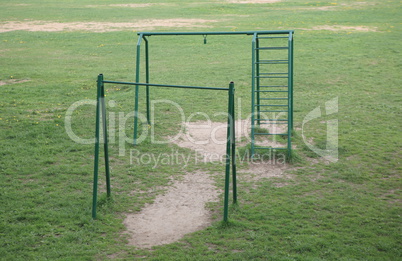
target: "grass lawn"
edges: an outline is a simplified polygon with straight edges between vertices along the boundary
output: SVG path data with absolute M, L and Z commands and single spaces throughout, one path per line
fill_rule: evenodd
M 161 1 L 29 0 L 12 1 L 0 0 L 1 11 L 0 22 L 0 176 L 0 254 L 1 260 L 242 260 L 402 260 L 401 160 L 402 156 L 401 26 L 400 15 L 402 8 L 400 1 L 369 0 L 365 1 L 343 0 L 319 1 L 283 0 L 275 3 L 245 4 L 222 0 Z M 221 226 L 222 202 L 208 204 L 216 220 L 210 227 L 188 235 L 178 242 L 145 250 L 128 245 L 123 222 L 126 213 L 138 211 L 153 200 L 172 179 L 180 178 L 184 173 L 199 170 L 215 173 L 218 188 L 222 188 L 223 164 L 190 164 L 184 168 L 178 164 L 156 166 L 130 164 L 130 144 L 125 143 L 122 156 L 119 130 L 132 134 L 132 119 L 128 117 L 124 127 L 117 124 L 133 109 L 134 89 L 128 86 L 107 85 L 107 99 L 115 101 L 108 109 L 116 119 L 115 141 L 110 150 L 112 171 L 113 201 L 106 200 L 102 182 L 97 221 L 91 219 L 93 166 L 93 144 L 75 143 L 66 132 L 65 119 L 69 109 L 75 102 L 96 99 L 96 76 L 102 72 L 107 80 L 135 81 L 135 48 L 138 31 L 235 31 L 295 29 L 294 112 L 296 133 L 293 139 L 298 157 L 290 172 L 291 179 L 278 178 L 260 180 L 257 185 L 243 180 L 239 185 L 239 207 L 230 210 L 230 226 Z M 251 36 L 208 36 L 206 45 L 202 36 L 186 37 L 154 37 L 150 38 L 152 83 L 226 87 L 230 81 L 235 81 L 237 101 L 242 101 L 236 113 L 245 119 L 250 112 Z M 213 121 L 223 121 L 223 117 L 211 115 L 226 110 L 226 94 L 183 90 L 159 89 L 152 92 L 152 99 L 167 99 L 181 105 L 186 118 L 194 112 L 205 112 Z M 174 106 L 162 104 L 155 113 L 155 138 L 161 140 L 179 131 L 181 119 Z M 338 120 L 339 161 L 327 163 L 307 147 L 303 139 L 302 128 L 307 142 L 320 149 L 325 149 L 328 120 Z M 93 105 L 85 104 L 77 107 L 71 115 L 74 134 L 82 139 L 94 138 L 95 110 Z M 156 154 L 169 153 L 174 149 L 186 154 L 191 151 L 171 144 L 154 144 L 148 136 L 138 147 L 143 153 Z M 338 113 L 326 115 L 325 103 L 338 98 Z M 304 118 L 318 106 L 323 115 L 303 126 Z M 146 106 L 141 99 L 140 107 L 143 112 Z M 286 186 L 276 186 L 282 181 Z

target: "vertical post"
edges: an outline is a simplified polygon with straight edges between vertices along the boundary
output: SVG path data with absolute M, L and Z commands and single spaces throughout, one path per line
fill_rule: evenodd
M 93 192 L 93 196 L 92 215 L 93 219 L 96 219 L 97 196 L 98 180 L 98 173 L 99 157 L 99 153 L 100 131 L 100 111 L 101 101 L 100 103 L 101 95 L 101 91 L 103 83 L 103 75 L 99 73 L 97 80 L 97 93 L 96 112 L 96 116 L 95 137 L 95 142 L 94 163 L 94 171 Z
M 226 153 L 225 179 L 224 200 L 224 214 L 223 221 L 226 222 L 228 221 L 228 214 L 229 192 L 230 170 L 231 150 L 231 138 L 233 134 L 232 125 L 233 120 L 234 120 L 231 115 L 232 107 L 232 99 L 231 94 L 232 96 L 231 88 L 229 88 L 228 93 L 228 113 L 227 132 Z M 233 86 L 232 89 L 233 91 Z
M 232 153 L 231 151 L 232 161 L 232 178 L 233 200 L 233 204 L 237 204 L 237 188 L 236 167 L 236 148 L 235 143 L 236 145 L 235 126 L 235 110 L 234 93 L 235 91 L 234 86 L 234 82 L 229 83 L 229 96 L 231 100 L 231 105 L 230 116 L 232 120 L 231 121 L 231 128 L 230 139 L 231 147 Z
M 291 128 L 293 132 L 293 71 L 294 63 L 293 54 L 294 56 L 293 47 L 294 39 L 293 34 L 294 33 L 290 32 L 289 44 L 290 48 L 290 54 L 289 58 L 290 58 L 289 62 L 290 66 L 290 72 L 289 76 L 290 78 L 289 82 L 291 99 Z
M 257 125 L 260 126 L 261 116 L 261 114 L 260 109 L 261 111 L 260 102 L 260 76 L 259 51 L 259 41 L 257 37 L 256 39 L 255 61 L 256 79 L 256 97 L 257 115 Z
M 139 87 L 140 86 L 136 85 L 135 90 L 135 95 L 134 114 L 134 134 L 133 143 L 135 146 L 137 142 L 138 122 L 138 113 L 139 93 Z M 140 55 L 141 57 L 140 48 L 143 35 L 144 34 L 140 34 L 137 44 L 136 69 L 136 81 L 138 84 L 140 77 Z
M 148 41 L 146 37 L 144 37 L 145 45 L 145 57 L 146 75 L 146 83 L 149 83 L 149 54 Z M 151 124 L 150 113 L 150 99 L 149 86 L 146 86 L 146 108 L 147 122 L 149 126 Z
M 293 85 L 292 78 L 293 74 L 292 69 L 293 71 L 292 56 L 292 32 L 289 32 L 288 45 L 288 133 L 287 148 L 288 160 L 290 160 L 291 156 L 291 148 L 292 150 L 291 143 L 292 134 L 293 122 L 293 97 L 293 92 L 292 83 Z
M 255 142 L 254 138 L 255 120 L 255 71 L 255 64 L 256 56 L 255 52 L 256 52 L 255 48 L 256 48 L 257 33 L 254 33 L 254 35 L 252 41 L 252 76 L 251 105 L 251 151 L 250 156 L 253 157 L 254 155 L 254 148 Z
M 108 143 L 107 124 L 106 113 L 105 94 L 104 89 L 104 85 L 102 82 L 101 89 L 101 98 L 100 96 L 101 105 L 103 132 L 104 144 L 104 148 L 105 168 L 106 178 L 107 196 L 110 197 L 111 195 L 110 174 L 109 162 L 108 147 Z

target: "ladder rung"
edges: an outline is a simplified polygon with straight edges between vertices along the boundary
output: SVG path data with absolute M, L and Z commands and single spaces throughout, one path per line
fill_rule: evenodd
M 286 135 L 286 136 L 289 134 L 285 133 L 254 133 L 254 135 Z
M 289 112 L 286 110 L 287 111 L 283 110 L 267 110 L 265 111 L 258 111 L 261 112 Z
M 281 91 L 277 90 L 271 91 L 261 90 L 257 90 L 254 92 L 289 92 L 287 91 Z
M 255 48 L 255 50 L 277 50 L 284 49 L 288 49 L 288 47 L 258 47 L 260 48 Z
M 286 122 L 277 122 L 263 123 L 259 122 L 261 123 L 258 123 L 258 125 L 264 125 L 279 124 L 289 124 Z
M 286 100 L 289 98 L 260 98 L 260 100 Z
M 289 73 L 287 72 L 277 72 L 273 73 L 260 73 L 260 75 L 285 75 L 283 74 L 287 75 Z
M 255 119 L 255 121 L 275 121 L 273 122 L 278 121 L 286 121 L 286 122 L 289 120 L 285 119 Z
M 287 122 L 281 122 L 283 123 L 278 122 L 280 123 L 258 123 L 258 125 L 265 125 L 278 124 L 287 124 Z M 260 120 L 255 120 L 258 121 Z
M 277 150 L 287 150 L 287 148 L 278 148 L 266 147 L 262 147 L 254 146 L 254 149 L 262 149 Z
M 273 36 L 271 37 L 257 37 L 257 39 L 265 39 L 280 38 L 290 38 L 287 36 Z
M 258 86 L 261 87 L 267 88 L 282 87 L 289 87 L 286 85 L 271 85 L 269 86 Z
M 262 105 L 258 104 L 254 106 L 261 106 L 259 107 L 265 106 L 280 107 L 286 107 L 289 105 L 276 105 L 278 104 L 272 105 Z
M 272 78 L 270 79 L 275 78 L 286 78 L 286 79 L 289 77 L 285 76 L 255 76 L 255 78 Z

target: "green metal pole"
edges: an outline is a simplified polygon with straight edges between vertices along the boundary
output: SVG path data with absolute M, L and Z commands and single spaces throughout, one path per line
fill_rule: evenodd
M 290 42 L 290 49 L 291 53 L 290 58 L 289 64 L 290 62 L 290 70 L 291 68 L 290 75 L 290 83 L 291 105 L 291 128 L 293 132 L 293 114 L 294 110 L 293 105 L 293 79 L 294 61 L 294 49 L 293 51 L 294 45 L 294 39 L 292 31 L 290 34 L 291 37 Z
M 255 63 L 256 77 L 257 75 L 256 82 L 256 89 L 257 91 L 256 96 L 257 114 L 257 125 L 260 126 L 261 115 L 260 110 L 261 110 L 260 105 L 260 80 L 259 75 L 260 77 L 260 72 L 259 68 L 260 64 L 258 63 L 260 59 L 259 58 L 259 41 L 257 37 L 256 42 L 256 50 Z
M 230 89 L 228 92 L 228 112 L 227 133 L 226 154 L 226 161 L 225 178 L 224 199 L 224 216 L 223 221 L 226 222 L 228 221 L 228 213 L 229 193 L 230 171 L 230 164 L 231 156 L 230 158 L 231 148 L 231 137 L 233 133 L 232 126 L 233 118 L 231 117 L 232 103 L 232 99 Z
M 148 41 L 145 36 L 144 38 L 145 44 L 145 55 L 146 73 L 146 83 L 149 83 L 149 54 Z M 146 86 L 146 106 L 147 122 L 149 126 L 151 124 L 150 113 L 150 97 L 149 86 Z
M 254 35 L 252 41 L 252 76 L 251 105 L 251 155 L 249 156 L 253 157 L 254 155 L 254 146 L 255 142 L 254 138 L 255 120 L 255 72 L 255 65 L 256 55 L 255 53 L 257 33 L 254 33 Z
M 293 114 L 292 101 L 292 34 L 290 31 L 289 35 L 288 46 L 288 132 L 287 149 L 288 159 L 290 160 L 292 154 L 291 153 L 291 148 L 292 150 L 291 143 L 293 123 L 293 117 L 292 112 Z
M 235 138 L 236 140 L 235 131 L 235 104 L 234 93 L 235 91 L 234 86 L 234 82 L 229 83 L 229 93 L 231 101 L 231 107 L 230 116 L 232 120 L 231 121 L 231 131 L 230 138 L 232 153 L 231 151 L 232 161 L 232 178 L 233 200 L 233 204 L 237 204 L 237 188 L 236 167 L 236 145 Z
M 139 91 L 139 87 L 137 84 L 135 89 L 135 93 L 134 118 L 134 133 L 133 144 L 136 145 L 137 143 L 138 123 L 138 115 Z M 141 43 L 143 36 L 144 35 L 140 34 L 137 44 L 136 69 L 136 82 L 139 82 L 140 76 L 140 54 L 141 56 L 140 49 Z
M 99 155 L 99 151 L 100 129 L 100 108 L 101 90 L 103 83 L 103 75 L 99 73 L 97 81 L 97 94 L 96 113 L 96 117 L 95 136 L 95 140 L 94 171 L 93 192 L 93 196 L 92 215 L 93 219 L 96 219 L 97 196 L 98 178 Z
M 110 173 L 109 162 L 108 145 L 107 122 L 106 113 L 105 94 L 104 89 L 104 85 L 102 82 L 101 91 L 101 101 L 102 121 L 103 125 L 104 143 L 104 150 L 105 166 L 106 178 L 107 196 L 110 197 L 111 195 Z

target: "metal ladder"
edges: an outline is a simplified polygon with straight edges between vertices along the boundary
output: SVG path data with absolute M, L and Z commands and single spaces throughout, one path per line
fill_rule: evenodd
M 282 150 L 287 152 L 288 160 L 291 156 L 291 140 L 293 125 L 293 31 L 289 31 L 276 34 L 266 34 L 254 33 L 252 43 L 252 92 L 251 96 L 252 100 L 251 133 L 251 157 L 254 157 L 256 151 L 265 150 L 272 150 L 270 151 Z

